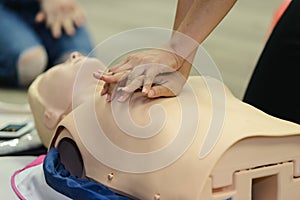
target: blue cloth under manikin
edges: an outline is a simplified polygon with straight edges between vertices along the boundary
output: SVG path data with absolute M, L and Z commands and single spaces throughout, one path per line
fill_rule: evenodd
M 79 178 L 75 176 L 70 174 L 64 167 L 62 163 L 60 162 L 59 153 L 56 149 L 52 147 L 48 152 L 46 156 L 43 164 L 43 168 L 46 181 L 48 185 L 58 192 L 67 196 L 72 199 L 85 200 L 130 200 L 123 196 L 117 194 L 113 192 L 105 186 L 94 181 Z

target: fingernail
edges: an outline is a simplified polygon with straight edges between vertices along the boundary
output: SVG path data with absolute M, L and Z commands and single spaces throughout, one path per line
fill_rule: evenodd
M 118 87 L 117 90 L 117 92 L 123 91 L 123 88 L 125 87 Z
M 152 90 L 151 89 L 148 93 L 149 98 L 150 97 L 153 97 L 155 94 L 156 93 Z
M 142 92 L 143 94 L 147 94 L 148 91 L 147 90 L 145 87 L 143 87 Z
M 111 99 L 111 95 L 108 94 L 106 100 L 107 101 L 109 102 L 113 99 Z
M 101 74 L 98 72 L 93 72 L 93 76 L 98 79 L 98 77 L 99 79 Z
M 100 74 L 103 74 L 104 72 L 104 70 L 100 69 L 99 69 L 96 71 Z
M 125 101 L 127 97 L 125 96 L 120 96 L 118 99 L 119 102 L 124 102 Z
M 128 92 L 129 91 L 129 87 L 125 86 L 126 87 L 120 87 L 121 89 L 121 91 Z
M 102 80 L 106 78 L 105 75 L 101 74 L 99 79 Z

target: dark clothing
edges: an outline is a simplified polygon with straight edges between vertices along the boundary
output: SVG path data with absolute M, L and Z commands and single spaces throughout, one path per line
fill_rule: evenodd
M 300 79 L 299 75 L 300 67 L 300 1 L 297 0 L 293 0 L 276 25 L 259 59 L 256 67 L 250 81 L 243 100 L 248 103 L 258 108 L 271 115 L 287 120 L 295 122 L 300 124 L 300 95 L 298 94 L 300 90 Z

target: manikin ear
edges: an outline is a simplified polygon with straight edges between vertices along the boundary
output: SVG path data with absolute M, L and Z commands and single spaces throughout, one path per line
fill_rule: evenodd
M 61 119 L 63 114 L 64 113 L 53 110 L 50 109 L 46 109 L 43 116 L 43 121 L 46 127 L 50 129 L 54 129 Z

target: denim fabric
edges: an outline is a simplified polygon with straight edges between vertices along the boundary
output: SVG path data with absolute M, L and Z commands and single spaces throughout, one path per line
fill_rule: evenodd
M 87 56 L 91 51 L 93 47 L 87 29 L 84 27 L 77 28 L 76 34 L 70 37 L 63 33 L 61 37 L 58 39 L 53 38 L 50 31 L 46 26 L 45 23 L 39 24 L 35 23 L 35 17 L 39 9 L 39 4 L 37 0 L 9 0 L 3 1 L 0 1 L 0 85 L 18 85 L 18 80 L 16 67 L 19 56 L 27 49 L 38 46 L 42 46 L 46 49 L 48 56 L 48 68 L 56 64 L 62 56 L 74 51 L 78 51 Z

